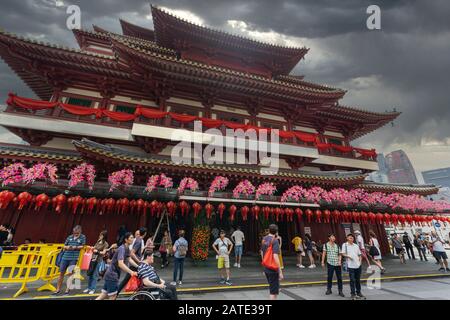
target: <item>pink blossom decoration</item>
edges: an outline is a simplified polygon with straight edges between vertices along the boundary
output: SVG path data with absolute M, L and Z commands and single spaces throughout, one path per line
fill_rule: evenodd
M 199 187 L 198 182 L 192 178 L 188 177 L 186 177 L 182 179 L 178 188 L 178 193 L 182 195 L 185 189 L 189 189 L 193 191 L 196 191 Z
M 160 186 L 161 186 L 167 189 L 173 187 L 173 182 L 172 178 L 168 177 L 163 173 L 160 176 Z
M 261 195 L 267 195 L 271 196 L 272 195 L 276 192 L 277 188 L 276 187 L 273 183 L 264 183 L 259 185 L 256 191 L 255 198 L 255 199 L 259 199 Z
M 109 191 L 111 192 L 119 186 L 121 185 L 128 186 L 132 185 L 134 180 L 134 173 L 133 171 L 128 169 L 124 169 L 124 170 L 113 172 L 113 173 L 109 175 L 108 180 L 111 186 Z
M 286 202 L 289 200 L 294 200 L 297 202 L 301 201 L 300 200 L 304 195 L 306 191 L 305 189 L 300 186 L 296 185 L 295 185 L 284 192 L 281 198 L 281 202 Z
M 255 193 L 255 188 L 252 183 L 248 180 L 243 180 L 234 188 L 233 192 L 233 196 L 234 198 L 238 198 L 241 194 L 249 196 Z
M 23 181 L 27 184 L 33 183 L 37 180 L 44 179 L 49 179 L 51 183 L 58 183 L 57 167 L 55 165 L 46 163 L 39 163 L 28 169 L 23 169 Z
M 69 182 L 68 184 L 69 188 L 75 187 L 75 186 L 84 181 L 86 181 L 90 190 L 93 190 L 94 181 L 96 177 L 96 171 L 94 166 L 86 163 L 82 163 L 73 169 L 69 172 Z
M 208 192 L 208 196 L 211 197 L 213 196 L 214 192 L 221 190 L 224 190 L 227 186 L 229 182 L 229 179 L 225 177 L 221 176 L 216 176 L 212 183 L 211 184 Z
M 26 168 L 24 164 L 22 163 L 15 163 L 13 164 L 3 168 L 0 172 L 0 180 L 2 181 L 2 185 L 3 187 L 8 185 L 12 183 L 17 183 L 22 182 L 23 178 L 23 172 Z
M 146 192 L 151 193 L 158 185 L 163 187 L 167 189 L 173 187 L 173 183 L 172 178 L 167 177 L 166 175 L 162 173 L 163 174 L 158 175 L 154 175 L 148 178 L 147 185 L 145 189 Z

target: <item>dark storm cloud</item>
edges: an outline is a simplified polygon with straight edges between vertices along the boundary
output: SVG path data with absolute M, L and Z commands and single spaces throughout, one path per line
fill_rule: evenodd
M 293 71 L 306 75 L 307 79 L 349 89 L 349 97 L 344 99 L 343 104 L 349 103 L 380 112 L 395 107 L 403 113 L 395 124 L 361 139 L 361 141 L 387 146 L 393 142 L 419 144 L 423 137 L 442 141 L 450 135 L 450 110 L 448 92 L 450 85 L 450 25 L 449 21 L 450 1 L 441 0 L 429 1 L 401 0 L 397 1 L 335 0 L 292 1 L 253 0 L 243 2 L 237 0 L 219 1 L 170 0 L 152 2 L 155 4 L 178 10 L 187 10 L 202 18 L 207 25 L 220 29 L 227 28 L 227 20 L 239 20 L 247 22 L 249 30 L 272 31 L 294 37 L 300 37 L 313 44 L 327 56 L 316 64 L 309 63 L 318 52 L 310 51 L 305 60 Z M 7 0 L 2 2 L 0 27 L 15 32 L 66 45 L 75 45 L 72 35 L 65 27 L 66 4 L 79 4 L 82 10 L 83 27 L 88 28 L 94 23 L 114 31 L 121 30 L 117 19 L 121 17 L 150 28 L 153 23 L 145 17 L 150 13 L 149 2 L 133 0 L 124 1 L 116 0 L 63 1 L 65 7 L 56 7 L 53 0 L 31 0 L 19 1 Z M 7 91 L 11 90 L 25 94 L 29 93 L 22 83 L 4 64 L 0 64 L 0 99 L 4 100 Z M 380 5 L 382 12 L 382 31 L 370 31 L 366 29 L 366 7 L 372 4 Z M 377 79 L 374 83 L 369 81 L 367 88 L 361 89 L 360 81 Z

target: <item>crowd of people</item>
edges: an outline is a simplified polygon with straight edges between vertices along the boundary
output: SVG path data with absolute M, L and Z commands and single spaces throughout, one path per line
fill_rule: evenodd
M 171 233 L 167 230 L 163 231 L 158 243 L 155 242 L 155 235 L 143 227 L 131 233 L 122 225 L 113 243 L 108 242 L 108 234 L 106 230 L 100 232 L 97 240 L 90 248 L 92 254 L 87 273 L 87 286 L 83 292 L 90 295 L 96 294 L 97 282 L 101 279 L 105 280 L 97 300 L 116 299 L 127 285 L 132 277 L 139 279 L 141 285 L 158 290 L 163 298 L 177 299 L 177 287 L 183 284 L 184 265 L 189 246 L 183 229 L 177 232 L 177 238 L 173 243 Z M 310 234 L 296 235 L 290 240 L 296 255 L 296 267 L 302 269 L 306 268 L 313 269 L 318 265 L 327 270 L 327 282 L 326 295 L 332 295 L 333 276 L 337 279 L 338 296 L 344 297 L 342 277 L 343 272 L 348 271 L 351 299 L 366 299 L 361 290 L 361 281 L 362 265 L 366 263 L 368 268 L 376 268 L 382 273 L 387 272 L 382 262 L 380 243 L 375 233 L 370 229 L 367 242 L 358 229 L 353 233 L 347 234 L 345 242 L 338 245 L 335 234 L 329 234 L 327 242 L 314 241 Z M 431 254 L 440 266 L 439 271 L 449 271 L 444 240 L 434 231 L 428 234 L 415 233 L 412 240 L 407 232 L 401 235 L 395 233 L 390 236 L 389 243 L 394 255 L 398 255 L 401 264 L 406 263 L 406 258 L 417 261 L 415 248 L 421 261 L 428 261 L 427 254 Z M 264 273 L 268 283 L 271 299 L 276 299 L 279 293 L 280 280 L 282 280 L 284 267 L 282 253 L 283 240 L 279 234 L 277 225 L 271 224 L 261 238 L 260 253 L 264 268 Z M 234 268 L 241 268 L 245 236 L 238 225 L 228 239 L 226 230 L 219 230 L 214 234 L 211 248 L 216 254 L 219 277 L 219 284 L 231 286 L 231 257 L 234 250 Z M 78 224 L 64 242 L 64 247 L 57 259 L 60 273 L 54 295 L 69 294 L 73 287 L 72 282 L 81 251 L 87 243 L 81 228 Z M 169 283 L 160 278 L 154 266 L 155 247 L 160 258 L 160 269 L 169 267 L 169 261 L 173 261 L 173 280 Z M 0 225 L 0 247 L 11 244 L 14 232 L 9 226 Z M 66 274 L 68 276 L 65 291 L 61 292 Z M 272 264 L 266 266 L 267 255 L 271 256 Z M 31 239 L 27 239 L 25 243 L 32 243 Z M 43 238 L 39 243 L 46 243 Z

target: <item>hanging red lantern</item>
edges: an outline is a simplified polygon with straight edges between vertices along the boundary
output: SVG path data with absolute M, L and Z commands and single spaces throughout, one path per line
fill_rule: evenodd
M 333 223 L 339 223 L 341 216 L 341 212 L 337 210 L 333 210 L 332 215 Z
M 139 199 L 135 201 L 137 202 L 136 203 L 135 205 L 136 211 L 138 214 L 142 214 L 145 207 L 145 203 L 143 199 Z
M 83 198 L 81 203 L 81 207 L 80 214 L 84 214 L 84 212 L 86 208 L 87 199 Z
M 356 211 L 354 211 L 350 214 L 352 215 L 353 222 L 358 223 L 360 223 L 360 212 Z
M 150 202 L 146 201 L 144 201 L 144 205 L 143 214 L 146 215 L 147 215 L 148 211 L 148 210 L 150 207 Z
M 271 208 L 267 206 L 264 206 L 262 210 L 263 211 L 263 215 L 265 220 L 269 220 L 269 215 L 271 211 Z
M 81 204 L 83 200 L 83 199 L 80 195 L 73 197 L 69 198 L 71 205 L 72 210 L 72 214 L 76 214 L 76 212 L 78 208 Z
M 368 214 L 365 212 L 361 212 L 360 215 L 360 219 L 363 224 L 367 224 L 368 222 Z
M 27 192 L 23 192 L 17 196 L 17 200 L 19 200 L 19 210 L 22 210 L 24 206 L 29 203 L 32 197 L 33 199 L 33 196 Z
M 116 204 L 116 200 L 112 198 L 108 198 L 110 199 L 107 199 L 106 204 L 106 213 L 110 214 L 112 213 L 114 209 Z
M 324 223 L 330 223 L 331 213 L 331 212 L 327 209 L 323 211 L 323 217 Z
M 151 215 L 154 216 L 156 215 L 159 207 L 159 202 L 155 200 L 153 200 L 150 205 L 150 207 Z
M 230 220 L 233 221 L 235 220 L 235 216 L 237 209 L 237 208 L 234 204 L 230 206 L 229 210 L 230 216 Z
M 218 207 L 218 209 L 220 220 L 222 220 L 224 212 L 226 208 L 226 206 L 222 203 L 220 203 Z
M 167 211 L 170 217 L 173 217 L 175 214 L 176 210 L 176 206 L 175 202 L 171 201 L 169 201 L 166 206 L 167 207 Z
M 402 226 L 405 226 L 406 218 L 407 217 L 403 214 L 399 214 L 398 216 L 398 220 Z
M 251 211 L 253 219 L 253 220 L 257 220 L 259 219 L 260 207 L 257 205 L 256 205 L 252 207 Z
M 305 213 L 307 220 L 308 223 L 311 223 L 311 220 L 313 216 L 313 214 L 312 210 L 308 209 L 305 212 Z
M 322 223 L 322 211 L 317 209 L 314 213 L 315 217 L 317 223 Z
M 243 221 L 247 221 L 248 214 L 249 210 L 248 206 L 244 206 L 243 208 L 242 206 L 240 210 L 242 218 Z
M 88 214 L 92 214 L 93 211 L 95 206 L 97 205 L 97 199 L 94 197 L 90 197 L 92 198 L 87 199 L 86 203 L 87 205 L 87 212 Z
M 289 222 L 293 222 L 293 220 L 294 210 L 291 208 L 287 208 L 285 209 L 286 221 Z
M 298 223 L 300 223 L 302 219 L 303 213 L 303 211 L 299 208 L 298 207 L 295 209 L 295 213 L 297 217 Z
M 157 214 L 158 219 L 164 211 L 166 207 L 166 206 L 163 202 L 160 202 L 158 203 Z
M 184 200 L 180 202 L 179 205 L 182 217 L 187 216 L 189 212 L 189 207 L 190 207 L 188 203 Z
M 130 214 L 134 214 L 136 209 L 136 200 L 132 199 L 134 200 L 129 201 Z
M 192 207 L 194 211 L 194 218 L 196 218 L 200 212 L 202 208 L 200 204 L 197 202 L 195 202 L 192 206 Z
M 396 226 L 397 226 L 398 222 L 398 215 L 394 213 L 392 214 L 391 215 L 391 220 L 393 225 Z
M 383 224 L 384 219 L 384 215 L 381 213 L 377 213 L 376 215 L 377 223 L 379 224 Z
M 391 222 L 391 215 L 387 213 L 385 213 L 384 216 L 384 223 L 386 224 L 390 224 Z
M 52 201 L 55 207 L 55 209 L 54 209 L 57 213 L 61 213 L 62 209 L 64 205 L 67 201 L 67 197 L 65 195 L 61 194 L 55 197 L 54 197 Z
M 0 193 L 0 209 L 6 209 L 13 199 L 15 198 L 15 194 L 12 192 L 5 190 L 1 192 Z
M 205 206 L 206 215 L 207 219 L 210 219 L 214 210 L 214 206 L 212 204 L 208 203 Z
M 282 211 L 284 211 L 280 208 L 278 207 L 274 209 L 275 218 L 277 222 L 279 221 L 282 214 Z
M 374 212 L 369 212 L 368 215 L 369 223 L 371 224 L 375 224 L 376 222 L 376 214 L 372 213 Z
M 410 214 L 407 214 L 405 217 L 407 222 L 410 226 L 412 226 L 414 221 L 414 217 Z
M 36 197 L 35 206 L 35 211 L 40 210 L 43 205 L 46 204 L 49 199 L 49 196 L 44 193 L 42 193 Z
M 32 196 L 28 203 L 24 208 L 28 209 L 29 210 L 33 209 L 34 205 L 36 201 L 36 196 L 32 195 Z

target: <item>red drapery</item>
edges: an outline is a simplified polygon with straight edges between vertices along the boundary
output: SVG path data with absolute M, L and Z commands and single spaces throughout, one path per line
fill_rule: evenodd
M 98 118 L 107 117 L 115 121 L 125 122 L 135 120 L 139 115 L 151 119 L 160 119 L 169 116 L 175 120 L 180 122 L 187 123 L 200 120 L 205 127 L 210 128 L 216 128 L 222 125 L 234 130 L 239 129 L 245 130 L 252 129 L 259 131 L 264 130 L 271 131 L 271 128 L 264 128 L 252 125 L 238 123 L 229 121 L 225 121 L 175 113 L 171 112 L 166 112 L 148 108 L 138 105 L 136 109 L 135 114 L 131 114 L 87 107 L 66 104 L 58 102 L 51 102 L 36 100 L 28 98 L 20 97 L 10 93 L 7 102 L 8 105 L 36 111 L 41 110 L 54 108 L 58 106 L 69 113 L 82 116 L 94 115 Z M 348 146 L 342 146 L 333 144 L 323 143 L 317 140 L 317 134 L 301 132 L 302 131 L 290 131 L 278 130 L 278 135 L 282 138 L 291 138 L 295 137 L 304 142 L 313 142 L 319 150 L 324 150 L 332 148 L 341 152 L 347 153 L 353 150 L 364 156 L 373 157 L 377 154 L 375 149 L 370 150 Z

